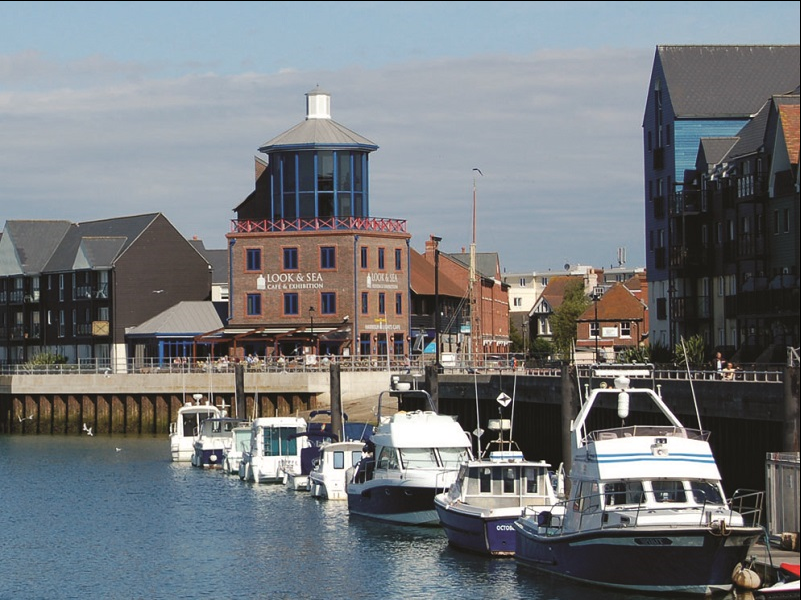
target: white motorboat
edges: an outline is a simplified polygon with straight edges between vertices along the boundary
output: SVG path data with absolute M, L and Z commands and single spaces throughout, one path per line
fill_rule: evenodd
M 234 443 L 234 429 L 246 421 L 239 419 L 226 417 L 207 418 L 201 422 L 199 433 L 193 444 L 194 451 L 190 461 L 193 466 L 222 469 L 225 455 Z
M 598 365 L 594 367 L 588 396 L 571 427 L 572 466 L 569 473 L 570 495 L 559 507 L 563 514 L 541 509 L 528 512 L 513 524 L 516 531 L 516 560 L 520 564 L 588 583 L 634 592 L 708 595 L 731 591 L 733 571 L 745 560 L 753 543 L 764 533 L 760 525 L 763 492 L 737 491 L 731 500 L 726 499 L 706 431 L 685 427 L 666 405 L 653 381 L 653 368 L 645 365 Z M 604 399 L 616 400 L 621 427 L 587 431 L 588 418 L 593 408 L 603 409 Z M 643 411 L 656 409 L 668 423 L 654 426 L 659 419 L 650 417 L 645 425 L 626 424 L 631 402 L 644 402 Z M 600 378 L 599 386 L 591 385 Z
M 471 441 L 454 416 L 440 415 L 433 411 L 397 412 L 389 416 L 382 415 L 382 398 L 387 393 L 423 394 L 432 406 L 430 395 L 425 391 L 400 392 L 396 391 L 380 392 L 378 402 L 378 425 L 368 445 L 373 451 L 367 453 L 349 475 L 346 488 L 349 514 L 397 524 L 439 526 L 439 520 L 434 505 L 434 496 L 448 488 L 455 480 L 461 463 L 473 457 Z
M 200 431 L 200 426 L 203 421 L 209 418 L 218 418 L 224 416 L 223 411 L 219 408 L 208 403 L 202 404 L 187 400 L 178 411 L 176 422 L 170 423 L 169 435 L 171 456 L 174 462 L 189 462 L 194 454 L 194 442 Z
M 511 556 L 515 554 L 515 540 L 514 521 L 523 515 L 525 508 L 537 507 L 542 510 L 550 510 L 559 500 L 551 477 L 550 464 L 543 461 L 526 460 L 514 441 L 503 441 L 503 431 L 511 429 L 510 419 L 491 419 L 488 425 L 489 430 L 500 431 L 500 439 L 492 441 L 479 459 L 467 461 L 461 465 L 455 482 L 448 490 L 436 495 L 434 501 L 437 514 L 451 546 L 467 551 L 494 556 Z
M 344 441 L 323 444 L 320 448 L 320 453 L 308 475 L 308 484 L 311 495 L 320 499 L 347 500 L 346 487 L 348 469 L 356 466 L 362 458 L 365 441 Z
M 252 420 L 250 443 L 248 450 L 244 452 L 240 463 L 239 472 L 240 479 L 257 483 L 283 483 L 285 470 L 291 468 L 300 468 L 301 450 L 309 443 L 307 437 L 297 435 L 306 432 L 307 424 L 304 418 L 298 417 L 263 417 Z
M 230 446 L 225 449 L 223 460 L 223 472 L 230 474 L 238 474 L 241 460 L 244 452 L 248 451 L 250 447 L 251 429 L 250 421 L 246 423 L 239 425 L 233 428 Z

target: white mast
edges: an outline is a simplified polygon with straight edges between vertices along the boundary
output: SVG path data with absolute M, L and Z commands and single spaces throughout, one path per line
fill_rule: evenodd
M 478 314 L 478 301 L 475 289 L 476 277 L 475 257 L 476 249 L 476 203 L 477 197 L 475 172 L 482 176 L 484 175 L 479 168 L 473 168 L 473 196 L 472 219 L 472 242 L 470 248 L 469 283 L 470 305 L 470 333 L 471 337 L 470 350 L 471 358 L 474 359 L 481 349 L 481 335 Z

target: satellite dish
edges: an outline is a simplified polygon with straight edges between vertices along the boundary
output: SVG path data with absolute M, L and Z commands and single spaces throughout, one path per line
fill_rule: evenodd
M 565 270 L 569 270 L 570 266 L 570 264 L 565 262 L 564 267 Z

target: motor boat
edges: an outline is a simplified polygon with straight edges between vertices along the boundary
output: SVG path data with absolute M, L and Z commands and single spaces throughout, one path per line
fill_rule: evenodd
M 213 468 L 222 469 L 226 452 L 232 447 L 234 441 L 234 430 L 237 426 L 241 426 L 246 420 L 228 417 L 206 418 L 201 423 L 199 433 L 193 444 L 194 452 L 190 461 L 193 466 L 205 468 Z
M 549 462 L 526 460 L 523 453 L 512 439 L 504 440 L 503 432 L 511 429 L 510 419 L 491 419 L 488 424 L 489 431 L 499 431 L 499 438 L 490 443 L 480 458 L 467 461 L 461 465 L 455 481 L 447 491 L 437 494 L 434 499 L 435 508 L 450 545 L 459 549 L 491 556 L 513 556 L 515 552 L 515 533 L 513 524 L 527 508 L 551 509 L 559 501 L 553 481 Z
M 201 395 L 197 394 L 197 403 L 188 400 L 179 408 L 176 421 L 170 423 L 169 434 L 171 457 L 174 462 L 190 462 L 195 451 L 194 442 L 200 431 L 201 422 L 209 418 L 217 418 L 225 416 L 222 410 L 208 402 L 200 404 Z
M 583 582 L 631 592 L 709 595 L 731 591 L 733 570 L 745 560 L 753 543 L 764 533 L 760 521 L 764 493 L 739 489 L 727 500 L 709 441 L 709 432 L 698 428 L 685 427 L 662 399 L 660 387 L 654 385 L 652 365 L 593 365 L 584 403 L 570 427 L 572 460 L 568 476 L 570 495 L 553 510 L 532 509 L 515 521 L 516 545 L 515 560 L 524 567 L 531 567 Z M 613 410 L 616 401 L 620 427 L 588 430 L 589 415 Z M 647 424 L 640 425 L 627 423 L 632 403 L 649 418 Z
M 231 442 L 224 452 L 222 469 L 224 473 L 238 475 L 240 463 L 244 452 L 248 451 L 250 447 L 251 429 L 251 423 L 248 421 L 233 428 L 231 432 Z
M 429 406 L 433 407 L 430 395 L 424 390 L 399 391 L 392 390 L 379 393 L 377 416 L 378 424 L 367 446 L 367 451 L 356 467 L 349 469 L 346 487 L 349 514 L 396 524 L 439 526 L 439 520 L 434 505 L 434 496 L 445 490 L 455 481 L 460 465 L 472 457 L 472 441 L 453 416 L 437 414 L 434 410 L 400 411 L 390 415 L 382 414 L 383 397 L 387 394 L 424 394 Z
M 365 441 L 353 441 L 332 442 L 321 445 L 319 456 L 315 459 L 314 464 L 308 476 L 309 491 L 313 497 L 331 500 L 347 500 L 346 487 L 348 469 L 356 466 L 362 458 Z
M 239 470 L 239 476 L 242 480 L 258 483 L 282 483 L 284 479 L 284 471 L 289 468 L 299 468 L 302 448 L 308 445 L 307 438 L 296 435 L 306 431 L 307 421 L 300 417 L 260 417 L 251 421 L 251 433 L 249 449 L 242 455 Z

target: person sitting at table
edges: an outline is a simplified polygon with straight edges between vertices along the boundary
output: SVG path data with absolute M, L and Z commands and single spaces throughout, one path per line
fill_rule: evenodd
M 725 367 L 722 371 L 722 379 L 729 381 L 734 380 L 735 373 L 735 369 L 732 363 L 728 362 Z

